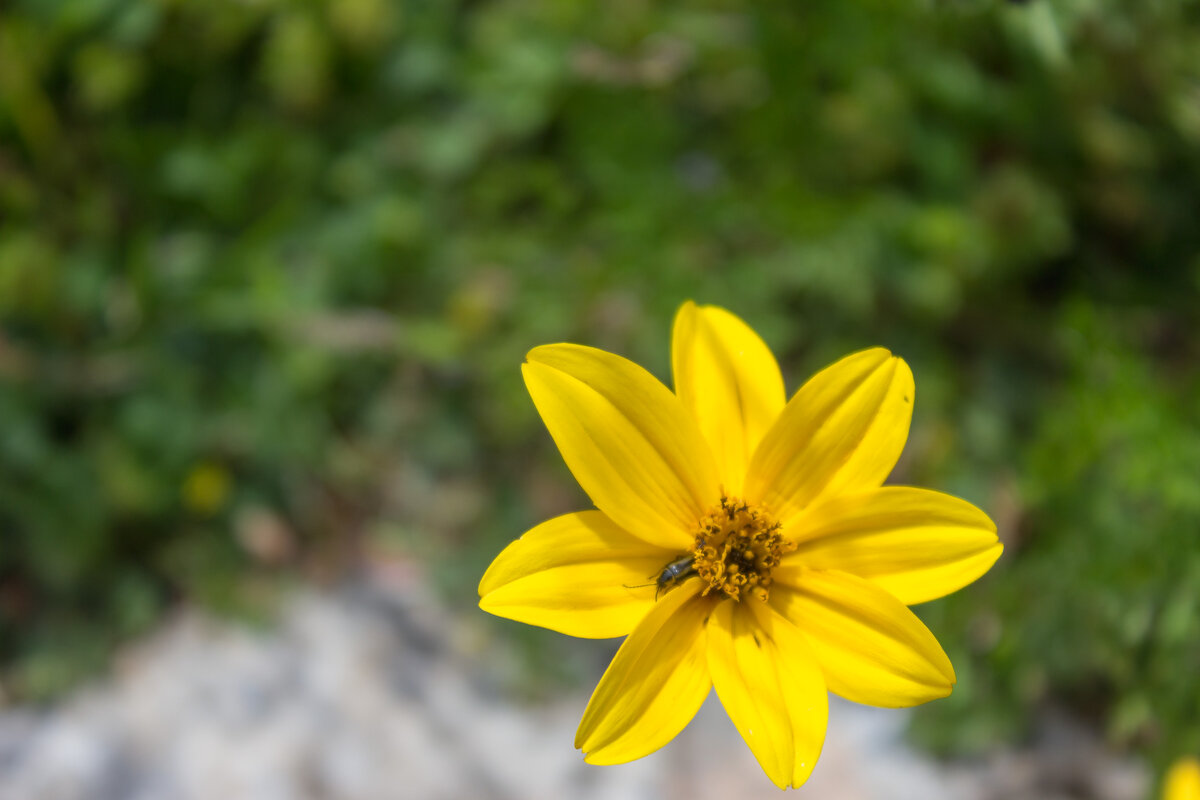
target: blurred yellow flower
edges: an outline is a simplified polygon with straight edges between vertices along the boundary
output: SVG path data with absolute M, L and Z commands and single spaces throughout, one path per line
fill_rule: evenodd
M 930 490 L 882 485 L 906 443 L 915 388 L 907 363 L 880 347 L 855 353 L 817 373 L 787 402 L 780 370 L 768 347 L 743 321 L 724 309 L 687 302 L 676 315 L 672 340 L 674 394 L 638 365 L 602 350 L 564 343 L 534 348 L 522 369 L 529 392 L 566 463 L 598 509 L 562 515 L 530 530 L 497 557 L 480 582 L 481 608 L 493 614 L 582 637 L 627 636 L 586 707 L 575 741 L 591 764 L 613 764 L 637 759 L 663 746 L 688 724 L 712 687 L 764 770 L 776 785 L 798 787 L 807 780 L 821 751 L 827 722 L 828 690 L 856 702 L 889 707 L 911 706 L 951 693 L 954 669 L 932 633 L 906 606 L 952 593 L 985 573 L 1002 552 L 992 520 L 968 502 Z
M 1200 762 L 1191 758 L 1184 758 L 1176 762 L 1168 772 L 1164 783 L 1163 800 L 1200 800 Z
M 231 475 L 222 465 L 209 461 L 203 461 L 193 466 L 186 475 L 181 492 L 184 505 L 188 510 L 203 515 L 211 515 L 223 508 L 227 501 L 231 490 Z

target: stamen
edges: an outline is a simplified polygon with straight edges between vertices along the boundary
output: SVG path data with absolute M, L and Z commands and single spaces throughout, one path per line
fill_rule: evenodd
M 701 593 L 706 596 L 714 589 L 737 601 L 746 593 L 766 601 L 771 580 L 770 571 L 778 565 L 781 556 L 797 546 L 780 534 L 781 526 L 764 511 L 738 498 L 727 496 L 699 522 L 693 552 L 693 568 L 698 576 L 708 584 Z

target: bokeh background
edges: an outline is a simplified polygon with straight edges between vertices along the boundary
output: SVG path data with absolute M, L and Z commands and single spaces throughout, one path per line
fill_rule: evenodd
M 548 515 L 587 506 L 526 397 L 518 368 L 528 348 L 555 340 L 588 343 L 632 357 L 669 382 L 668 338 L 673 311 L 686 299 L 722 304 L 750 321 L 780 356 L 789 389 L 843 353 L 879 343 L 906 357 L 917 376 L 916 419 L 897 478 L 971 499 L 996 519 L 1007 553 L 985 580 L 920 610 L 958 667 L 956 693 L 919 711 L 909 735 L 924 749 L 957 759 L 1028 742 L 1046 714 L 1065 714 L 1156 772 L 1173 756 L 1200 751 L 1200 5 L 1179 0 L 942 0 L 486 2 L 219 0 L 10 0 L 0 7 L 0 696 L 11 707 L 46 708 L 106 675 L 119 648 L 192 608 L 269 629 L 296 591 L 352 585 L 384 563 L 423 576 L 438 604 L 516 652 L 525 693 L 587 694 L 603 661 L 589 645 L 484 617 L 474 609 L 477 577 L 505 543 Z

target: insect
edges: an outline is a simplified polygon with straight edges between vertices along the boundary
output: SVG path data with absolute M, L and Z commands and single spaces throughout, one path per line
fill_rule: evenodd
M 693 564 L 694 560 L 694 555 L 684 555 L 665 565 L 653 583 L 657 585 L 656 600 L 663 591 L 673 588 L 687 578 L 696 574 Z M 652 585 L 648 583 L 635 586 L 626 586 L 626 588 L 637 588 Z

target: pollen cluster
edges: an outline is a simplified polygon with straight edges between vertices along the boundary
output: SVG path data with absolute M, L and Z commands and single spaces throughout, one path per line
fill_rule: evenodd
M 693 568 L 699 577 L 708 583 L 701 594 L 706 595 L 717 589 L 733 600 L 740 600 L 743 595 L 750 595 L 766 601 L 771 580 L 771 572 L 783 554 L 794 549 L 796 545 L 780 535 L 781 526 L 763 511 L 735 497 L 724 496 L 716 507 L 701 519 L 695 541 Z

